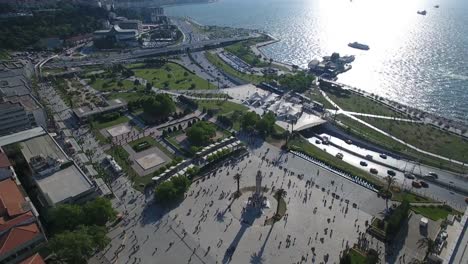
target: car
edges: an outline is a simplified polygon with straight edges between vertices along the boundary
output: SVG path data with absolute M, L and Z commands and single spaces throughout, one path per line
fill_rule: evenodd
M 438 179 L 438 174 L 433 172 L 429 172 L 426 176 L 432 177 L 436 179 Z
M 346 141 L 347 144 L 352 144 L 352 140 L 349 139 L 347 140 Z
M 424 188 L 428 188 L 429 187 L 428 183 L 427 183 L 424 181 L 420 181 L 421 186 Z
M 365 156 L 367 158 L 365 159 L 372 160 L 373 160 L 373 156 L 369 154 Z
M 342 159 L 343 159 L 343 154 L 341 153 L 337 153 L 336 156 L 337 158 Z
M 368 165 L 367 162 L 363 161 L 361 161 L 360 164 L 362 166 L 367 166 Z
M 468 197 L 465 198 L 465 203 L 467 203 L 468 205 Z
M 404 174 L 405 178 L 410 179 L 415 179 L 414 175 L 411 173 L 406 173 Z
M 413 181 L 412 184 L 413 187 L 416 188 L 421 188 L 421 186 L 420 182 L 417 181 Z
M 371 168 L 370 171 L 372 174 L 377 174 L 378 172 L 378 170 L 374 168 Z
M 395 171 L 391 170 L 387 170 L 387 174 L 391 176 L 396 176 L 396 175 Z
M 379 158 L 386 159 L 387 159 L 387 155 L 382 153 L 383 154 L 378 155 L 381 157 Z
M 316 140 L 315 143 L 317 144 L 321 144 L 321 141 L 320 140 Z

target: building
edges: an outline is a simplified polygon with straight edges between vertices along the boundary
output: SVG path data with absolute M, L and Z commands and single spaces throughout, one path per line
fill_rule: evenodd
M 139 32 L 141 32 L 143 28 L 142 23 L 140 20 L 124 20 L 122 21 L 117 21 L 116 20 L 115 25 L 118 25 L 121 29 L 126 30 L 136 30 Z
M 21 104 L 17 103 L 5 102 L 7 103 L 0 103 L 0 135 L 4 135 L 9 133 L 13 133 L 27 129 L 31 128 L 32 121 Z
M 75 46 L 86 43 L 93 40 L 93 34 L 82 34 L 84 35 L 79 35 L 72 37 L 69 38 L 65 40 L 65 44 L 68 46 Z
M 47 123 L 46 112 L 35 98 L 28 94 L 25 95 L 0 98 L 0 135 L 3 135 L 16 132 L 38 126 L 46 127 Z
M 119 111 L 122 112 L 127 110 L 127 103 L 120 99 L 113 99 L 115 100 L 111 100 L 107 101 L 107 106 L 103 107 L 96 107 L 92 108 L 88 106 L 84 106 L 77 108 L 73 109 L 73 112 L 75 115 L 80 121 L 81 122 L 85 122 L 91 117 L 102 114 Z
M 130 42 L 135 41 L 137 40 L 138 30 L 132 29 L 123 29 L 118 25 L 114 25 L 109 29 L 103 30 L 99 30 L 94 32 L 93 39 L 94 41 L 98 40 L 109 39 L 117 43 L 122 42 Z
M 46 134 L 25 140 L 20 143 L 22 153 L 31 170 L 31 180 L 38 190 L 36 199 L 41 203 L 37 206 L 44 208 L 52 207 L 57 204 L 70 203 L 82 203 L 95 197 L 96 195 L 96 186 L 84 173 L 66 154 L 49 134 Z
M 30 82 L 30 78 L 34 72 L 33 65 L 28 61 L 19 60 L 17 61 L 6 61 L 0 62 L 0 135 L 16 132 L 36 126 L 47 126 L 47 116 L 42 106 L 31 93 Z
M 24 196 L 22 191 L 16 181 L 12 177 L 0 181 L 0 263 L 17 263 L 20 261 L 25 260 L 33 254 L 36 247 L 44 243 L 46 238 L 42 230 L 41 224 L 37 218 L 38 214 L 28 197 Z M 42 263 L 40 262 L 23 262 L 26 263 Z

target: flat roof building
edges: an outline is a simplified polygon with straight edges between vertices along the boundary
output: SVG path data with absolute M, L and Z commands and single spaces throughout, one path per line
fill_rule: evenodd
M 122 21 L 116 21 L 116 25 L 118 25 L 121 29 L 126 30 L 136 30 L 139 32 L 141 32 L 143 27 L 142 26 L 142 21 L 138 20 L 124 20 Z
M 32 172 L 32 179 L 39 189 L 38 198 L 42 207 L 51 207 L 63 203 L 82 203 L 96 196 L 95 189 L 95 185 L 72 160 L 70 160 L 66 154 L 49 134 L 47 134 L 26 140 L 20 143 L 22 153 L 25 159 L 28 163 Z
M 84 106 L 77 108 L 73 109 L 73 112 L 77 118 L 81 121 L 87 121 L 90 117 L 101 114 L 118 111 L 125 111 L 127 108 L 127 103 L 120 99 L 113 99 L 115 100 L 111 100 L 107 101 L 108 106 L 91 108 L 88 106 Z

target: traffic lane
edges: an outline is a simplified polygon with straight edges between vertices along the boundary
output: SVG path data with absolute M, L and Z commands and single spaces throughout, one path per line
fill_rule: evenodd
M 411 185 L 412 180 L 406 179 L 403 173 L 399 172 L 395 172 L 395 178 L 399 184 L 401 184 L 403 188 L 407 188 L 417 193 L 431 198 L 438 201 L 443 201 L 459 209 L 463 209 L 465 205 L 465 196 L 437 185 L 429 183 L 429 188 L 414 189 Z M 317 144 L 316 141 L 318 138 L 314 137 L 308 140 L 311 143 L 330 154 L 335 156 L 339 153 L 343 153 L 343 161 L 344 161 L 353 166 L 362 170 L 369 172 L 370 168 L 374 168 L 378 170 L 377 176 L 383 179 L 384 177 L 388 176 L 387 171 L 392 169 L 376 163 L 372 161 L 366 160 L 336 147 L 329 145 Z M 360 165 L 360 161 L 365 161 L 368 165 L 364 167 Z
M 321 134 L 321 136 L 325 136 L 329 138 L 331 142 L 343 148 L 353 152 L 358 153 L 364 156 L 371 155 L 373 159 L 390 166 L 398 168 L 402 171 L 411 171 L 422 176 L 429 174 L 431 172 L 435 172 L 438 176 L 438 180 L 444 182 L 448 185 L 450 183 L 468 187 L 468 178 L 446 171 L 424 165 L 425 164 L 418 164 L 414 162 L 405 160 L 397 159 L 391 156 L 387 156 L 386 158 L 379 157 L 381 153 L 373 151 L 351 144 L 346 143 L 344 140 L 325 134 Z

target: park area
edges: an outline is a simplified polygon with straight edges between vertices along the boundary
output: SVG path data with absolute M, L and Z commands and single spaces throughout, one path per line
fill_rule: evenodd
M 163 64 L 147 64 L 141 63 L 128 65 L 128 68 L 134 72 L 136 77 L 144 79 L 152 84 L 156 88 L 172 90 L 188 90 L 195 89 L 199 90 L 206 89 L 215 89 L 216 87 L 207 81 L 197 76 L 180 65 L 172 62 L 168 62 Z

